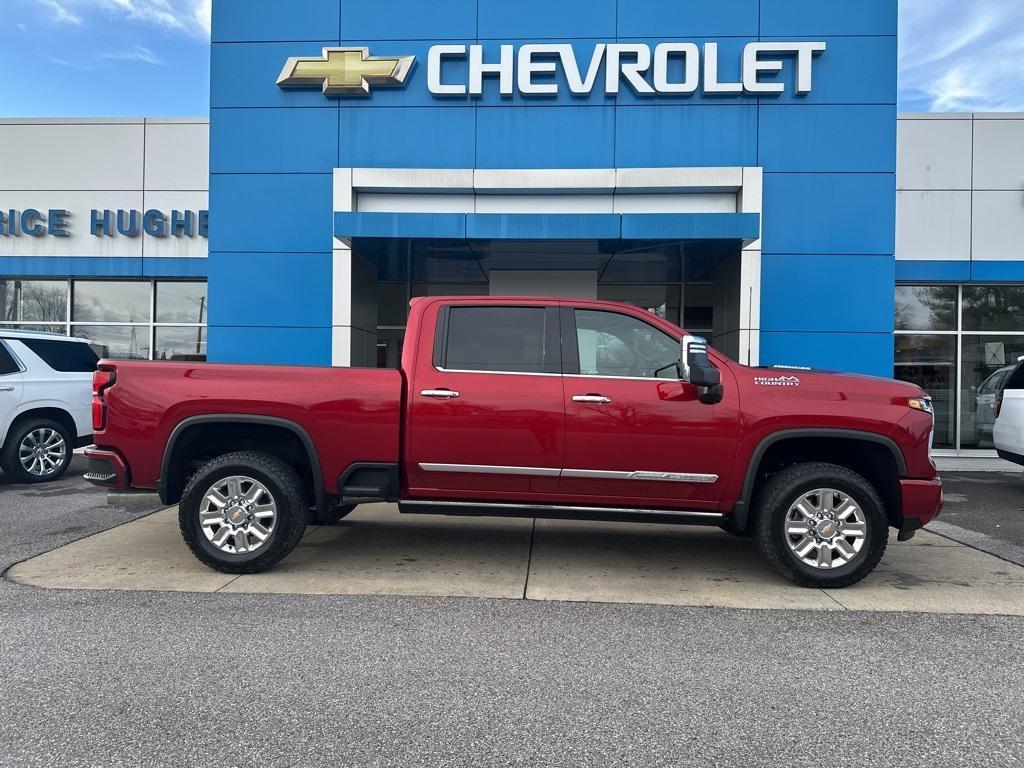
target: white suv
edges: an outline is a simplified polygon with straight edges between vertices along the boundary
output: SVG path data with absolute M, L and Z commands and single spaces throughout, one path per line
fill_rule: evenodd
M 1005 379 L 996 396 L 995 407 L 995 422 L 993 430 L 993 440 L 1000 458 L 1019 464 L 1024 464 L 1024 362 L 1020 362 Z
M 64 474 L 70 463 L 74 448 L 88 445 L 92 439 L 91 380 L 99 358 L 87 341 L 45 333 L 7 330 L 0 327 L 0 465 L 8 479 L 24 483 L 35 483 L 55 480 Z

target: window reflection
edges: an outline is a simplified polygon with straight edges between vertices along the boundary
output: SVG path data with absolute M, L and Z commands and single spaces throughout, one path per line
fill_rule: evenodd
M 67 281 L 0 280 L 0 320 L 7 322 L 65 322 L 67 317 L 67 299 L 68 285 Z
M 89 340 L 93 348 L 101 358 L 150 360 L 150 326 L 143 325 L 123 326 L 101 326 L 77 325 L 72 328 L 72 336 Z
M 963 286 L 963 331 L 1024 331 L 1024 286 Z
M 151 320 L 151 300 L 152 284 L 148 282 L 80 281 L 75 281 L 73 285 L 73 321 L 78 322 L 102 323 L 107 322 L 147 323 Z
M 201 282 L 158 282 L 156 288 L 156 323 L 187 323 L 202 324 L 206 322 L 208 305 L 206 284 Z
M 206 360 L 207 352 L 206 329 L 202 327 L 158 327 L 155 332 L 156 336 L 153 360 L 172 361 L 187 361 L 200 362 Z
M 914 331 L 955 331 L 957 327 L 957 286 L 896 286 L 896 329 Z
M 995 418 L 994 409 L 995 397 L 999 386 L 1016 365 L 1018 357 L 1024 356 L 1024 336 L 964 336 L 962 342 L 961 375 L 961 448 L 994 449 L 992 437 Z
M 895 378 L 918 385 L 933 398 L 936 417 L 936 424 L 934 448 L 955 448 L 956 426 L 955 396 L 956 374 L 956 337 L 951 335 L 897 335 L 895 341 Z

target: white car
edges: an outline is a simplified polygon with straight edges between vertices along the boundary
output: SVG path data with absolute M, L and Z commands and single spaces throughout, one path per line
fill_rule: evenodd
M 92 439 L 91 380 L 99 358 L 87 341 L 46 333 L 0 329 L 0 466 L 9 480 L 24 483 L 37 483 L 55 480 L 64 474 L 70 463 L 74 448 L 90 444 Z
M 993 432 L 993 440 L 999 456 L 1004 459 L 1019 464 L 1024 464 L 1024 362 L 1018 364 L 1012 372 L 1005 380 L 997 395 L 995 405 L 995 422 Z

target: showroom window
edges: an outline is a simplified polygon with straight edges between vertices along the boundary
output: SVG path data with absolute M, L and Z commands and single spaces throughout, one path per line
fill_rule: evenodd
M 201 361 L 206 359 L 206 329 L 208 313 L 207 287 L 205 282 L 160 280 L 25 280 L 0 278 L 0 325 L 11 328 L 45 331 L 89 339 L 99 356 L 117 359 Z
M 965 452 L 993 450 L 994 401 L 999 385 L 1024 353 L 1024 286 L 998 285 L 899 285 L 896 290 L 895 377 L 918 384 L 933 396 L 936 413 L 936 448 Z

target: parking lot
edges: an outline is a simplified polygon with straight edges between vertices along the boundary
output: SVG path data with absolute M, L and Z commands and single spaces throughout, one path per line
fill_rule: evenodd
M 797 590 L 763 569 L 749 542 L 711 530 L 398 516 L 386 506 L 361 510 L 341 525 L 311 529 L 299 550 L 272 574 L 234 579 L 200 568 L 181 544 L 173 514 L 149 506 L 107 507 L 104 494 L 71 475 L 55 485 L 30 488 L 0 484 L 0 567 L 8 570 L 0 595 L 0 764 L 125 765 L 480 765 L 484 764 L 757 765 L 797 762 L 820 753 L 821 728 L 830 728 L 829 752 L 843 765 L 1020 765 L 1024 618 L 1022 565 L 933 533 L 892 546 L 878 571 L 853 590 Z M 950 492 L 967 497 L 948 506 L 944 522 L 1004 544 L 1012 559 L 1019 486 L 968 474 L 949 482 Z

